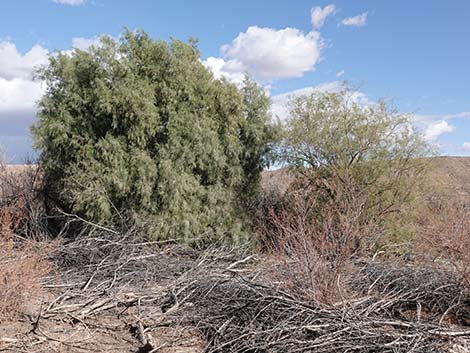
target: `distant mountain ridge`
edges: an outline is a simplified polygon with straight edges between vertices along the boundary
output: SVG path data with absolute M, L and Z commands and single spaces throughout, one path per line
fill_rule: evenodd
M 435 157 L 432 162 L 429 178 L 430 186 L 435 186 L 441 188 L 444 192 L 450 196 L 460 197 L 470 202 L 470 157 Z

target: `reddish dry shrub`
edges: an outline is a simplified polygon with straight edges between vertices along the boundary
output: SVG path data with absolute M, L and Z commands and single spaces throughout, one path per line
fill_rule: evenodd
M 38 166 L 32 165 L 6 165 L 0 162 L 0 208 L 4 214 L 1 214 L 3 218 L 7 217 L 9 226 L 14 233 L 23 237 L 38 239 L 44 236 L 47 232 L 43 186 L 42 174 Z
M 349 272 L 351 258 L 362 252 L 366 237 L 370 236 L 374 227 L 360 222 L 362 208 L 351 205 L 330 203 L 326 204 L 320 203 L 313 189 L 303 188 L 296 190 L 290 190 L 283 196 L 279 195 L 273 198 L 271 194 L 258 225 L 258 236 L 262 249 L 278 262 L 279 266 L 276 272 L 279 278 L 290 291 L 304 298 L 323 303 L 330 303 L 339 300 L 345 289 L 341 284 L 340 278 Z
M 464 282 L 470 287 L 470 204 L 438 200 L 429 204 L 429 210 L 421 216 L 420 223 L 421 223 L 420 232 L 416 244 L 421 260 L 436 262 L 446 265 L 451 265 L 461 276 Z
M 40 279 L 51 271 L 52 267 L 49 259 L 59 241 L 48 241 L 43 229 L 39 224 L 41 205 L 37 200 L 37 188 L 35 174 L 28 174 L 33 170 L 28 168 L 21 171 L 9 171 L 4 165 L 0 171 L 0 265 L 0 320 L 5 320 L 13 317 L 23 310 L 24 305 L 30 300 L 38 296 L 41 292 Z
M 27 301 L 38 296 L 41 292 L 40 279 L 51 271 L 52 267 L 48 259 L 50 253 L 54 247 L 50 244 L 43 241 L 39 242 L 29 240 L 20 244 L 3 232 L 0 236 L 0 294 L 0 320 L 11 318 L 20 312 L 23 308 L 23 304 Z

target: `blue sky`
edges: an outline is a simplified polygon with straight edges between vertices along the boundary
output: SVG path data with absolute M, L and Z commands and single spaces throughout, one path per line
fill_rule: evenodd
M 470 0 L 374 1 L 306 1 L 240 0 L 236 1 L 88 0 L 1 0 L 0 5 L 0 143 L 7 152 L 9 161 L 20 162 L 31 149 L 28 126 L 35 120 L 35 102 L 44 90 L 40 82 L 31 81 L 31 72 L 35 66 L 47 62 L 47 57 L 54 50 L 66 50 L 75 46 L 83 49 L 96 42 L 99 35 L 107 34 L 117 38 L 125 26 L 131 29 L 143 29 L 156 38 L 167 39 L 171 36 L 186 40 L 189 36 L 198 37 L 203 61 L 218 76 L 225 76 L 237 83 L 243 71 L 247 71 L 269 90 L 273 103 L 273 111 L 282 116 L 288 96 L 320 89 L 335 90 L 342 80 L 348 80 L 359 89 L 364 100 L 371 101 L 381 98 L 389 100 L 402 112 L 412 114 L 417 127 L 446 155 L 470 155 Z

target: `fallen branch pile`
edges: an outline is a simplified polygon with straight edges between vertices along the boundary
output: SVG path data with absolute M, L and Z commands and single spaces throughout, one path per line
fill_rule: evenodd
M 302 302 L 273 287 L 254 283 L 237 276 L 226 275 L 206 276 L 196 279 L 179 290 L 175 300 L 177 306 L 187 308 L 177 313 L 175 317 L 186 315 L 204 334 L 209 344 L 207 352 L 353 352 L 449 352 L 449 348 L 457 337 L 470 337 L 470 329 L 450 329 L 427 322 L 420 322 L 395 318 L 389 308 L 396 302 L 396 298 L 379 298 L 369 296 L 354 300 L 347 300 L 332 306 L 318 306 Z
M 414 318 L 418 321 L 426 320 L 442 324 L 448 321 L 461 325 L 470 326 L 470 293 L 468 287 L 455 273 L 448 271 L 438 271 L 432 268 L 409 265 L 398 265 L 392 262 L 383 263 L 371 262 L 362 263 L 350 284 L 357 292 L 368 295 L 372 294 L 381 298 L 391 298 L 387 311 L 398 317 L 407 318 L 411 311 L 415 313 Z

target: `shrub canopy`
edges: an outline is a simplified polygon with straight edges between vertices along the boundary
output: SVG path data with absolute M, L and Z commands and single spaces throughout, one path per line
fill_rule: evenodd
M 269 101 L 262 89 L 247 79 L 242 90 L 225 80 L 218 80 L 202 65 L 194 40 L 188 44 L 175 40 L 169 42 L 152 40 L 146 33 L 127 31 L 118 42 L 104 37 L 100 45 L 85 51 L 75 49 L 72 53 L 58 53 L 50 58 L 50 64 L 39 72 L 39 77 L 47 83 L 47 91 L 39 103 L 38 123 L 32 128 L 36 147 L 41 151 L 40 162 L 44 168 L 51 197 L 60 207 L 97 222 L 115 223 L 132 216 L 134 220 L 147 223 L 154 237 L 161 239 L 180 239 L 237 238 L 245 234 L 250 225 L 240 205 L 240 200 L 246 200 L 246 193 L 256 191 L 260 172 L 267 164 L 266 156 L 275 135 L 268 115 Z

